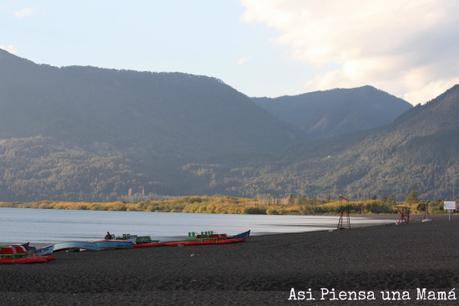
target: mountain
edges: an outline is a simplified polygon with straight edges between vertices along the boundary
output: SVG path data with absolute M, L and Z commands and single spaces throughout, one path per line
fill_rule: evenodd
M 324 91 L 319 91 L 293 96 L 284 96 L 276 98 L 254 98 L 256 104 L 268 111 L 278 118 L 299 128 L 308 136 L 312 138 L 319 138 L 336 136 L 380 127 L 390 123 L 401 114 L 411 108 L 411 104 L 401 99 L 370 86 L 364 86 L 359 88 L 343 89 L 336 89 Z
M 108 148 L 99 147 L 91 149 L 67 144 L 59 143 L 52 139 L 40 136 L 23 138 L 10 138 L 0 140 L 0 194 L 1 200 L 6 201 L 48 199 L 112 199 L 126 193 L 129 187 L 146 179 L 139 173 L 134 173 L 127 159 L 121 154 Z
M 145 149 L 151 154 L 183 159 L 190 157 L 204 159 L 218 156 L 245 153 L 260 153 L 274 150 L 287 144 L 295 137 L 295 131 L 259 108 L 246 96 L 214 78 L 176 73 L 157 73 L 111 70 L 91 67 L 68 67 L 58 68 L 46 65 L 38 65 L 2 51 L 0 55 L 0 138 L 15 137 L 29 137 L 40 135 L 77 144 L 107 143 L 123 150 L 127 148 Z
M 134 193 L 143 191 L 147 194 L 174 195 L 186 194 L 273 195 L 301 194 L 324 197 L 345 194 L 351 197 L 370 196 L 396 196 L 400 199 L 415 188 L 423 198 L 452 196 L 452 189 L 459 172 L 459 86 L 454 87 L 426 104 L 412 108 L 403 101 L 371 87 L 311 93 L 296 97 L 284 97 L 277 101 L 250 98 L 215 78 L 178 73 L 155 73 L 73 66 L 60 68 L 47 65 L 39 65 L 0 50 L 0 201 L 41 200 L 117 200 L 131 189 Z M 282 119 L 265 106 L 272 105 L 298 113 L 297 121 Z
M 255 173 L 241 184 L 246 190 L 255 193 L 301 193 L 313 196 L 323 196 L 345 194 L 353 198 L 373 196 L 392 196 L 401 199 L 412 190 L 416 190 L 421 198 L 453 198 L 454 187 L 459 180 L 459 85 L 457 85 L 424 105 L 419 105 L 409 110 L 396 119 L 392 124 L 372 131 L 348 138 L 337 137 L 332 139 L 319 141 L 310 146 L 299 148 L 283 160 Z
M 72 66 L 59 68 L 47 65 L 40 65 L 0 50 L 0 192 L 1 199 L 55 198 L 61 196 L 65 198 L 110 198 L 113 194 L 127 193 L 128 187 L 145 188 L 147 192 L 171 194 L 191 191 L 195 180 L 189 183 L 181 168 L 189 162 L 222 163 L 238 163 L 252 159 L 261 159 L 281 151 L 297 139 L 299 132 L 258 107 L 251 99 L 215 78 L 178 73 L 154 73 Z

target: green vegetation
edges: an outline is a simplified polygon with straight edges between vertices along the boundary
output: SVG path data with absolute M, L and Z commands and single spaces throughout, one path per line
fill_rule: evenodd
M 339 212 L 345 207 L 349 207 L 350 214 L 389 214 L 397 212 L 396 205 L 401 204 L 408 205 L 412 213 L 423 213 L 436 214 L 442 211 L 441 201 L 406 202 L 399 203 L 390 198 L 362 200 L 346 202 L 335 200 L 308 199 L 303 196 L 291 196 L 283 198 L 267 198 L 263 197 L 253 198 L 247 198 L 224 196 L 184 196 L 164 199 L 135 202 L 69 202 L 49 201 L 27 202 L 0 202 L 0 207 L 34 208 L 47 209 L 90 210 L 117 211 L 138 211 L 161 212 L 207 213 L 226 214 L 257 214 L 280 215 L 308 215 L 335 214 Z
M 415 190 L 414 190 L 412 191 L 408 194 L 408 195 L 405 200 L 406 203 L 411 203 L 409 204 L 417 203 L 418 201 L 417 194 Z
M 305 194 L 310 198 L 328 199 L 332 195 L 344 194 L 353 199 L 393 197 L 400 201 L 412 190 L 416 190 L 418 199 L 450 198 L 458 178 L 459 124 L 459 84 L 430 102 L 413 108 L 404 101 L 369 86 L 351 89 L 339 89 L 292 96 L 252 99 L 214 78 L 177 73 L 151 73 L 72 66 L 63 68 L 35 64 L 0 50 L 0 199 L 7 201 L 35 201 L 39 199 L 74 201 L 112 201 L 127 198 L 128 193 L 145 195 L 149 198 L 159 195 L 212 194 L 283 197 L 290 194 Z M 254 207 L 225 202 L 230 212 L 271 213 L 322 213 L 325 209 L 316 204 L 269 205 L 257 203 Z M 152 202 L 150 209 L 200 211 L 227 210 L 221 206 L 162 203 Z M 363 211 L 388 210 L 383 204 L 372 207 L 357 207 Z M 127 209 L 138 209 L 138 205 L 123 205 Z

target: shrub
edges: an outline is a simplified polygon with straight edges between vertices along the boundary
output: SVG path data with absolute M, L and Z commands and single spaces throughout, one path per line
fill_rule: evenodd
M 244 213 L 247 214 L 266 214 L 266 210 L 265 208 L 253 207 L 247 207 L 244 209 Z
M 279 211 L 273 208 L 269 208 L 266 210 L 266 214 L 271 215 L 279 215 Z

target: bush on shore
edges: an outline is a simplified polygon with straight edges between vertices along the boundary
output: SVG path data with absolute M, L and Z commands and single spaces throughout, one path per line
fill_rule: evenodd
M 266 197 L 249 198 L 225 196 L 183 196 L 170 198 L 135 202 L 70 202 L 56 201 L 18 202 L 0 202 L 0 207 L 37 208 L 46 209 L 89 210 L 116 211 L 133 211 L 166 212 L 234 214 L 256 214 L 279 215 L 305 215 L 336 214 L 345 209 L 354 214 L 388 214 L 397 213 L 397 204 L 403 204 L 409 207 L 412 213 L 429 214 L 434 214 L 442 212 L 442 201 L 414 201 L 412 196 L 409 202 L 397 202 L 392 199 L 378 199 L 360 200 L 345 202 L 333 200 L 309 199 L 303 196 L 290 196 L 282 199 Z

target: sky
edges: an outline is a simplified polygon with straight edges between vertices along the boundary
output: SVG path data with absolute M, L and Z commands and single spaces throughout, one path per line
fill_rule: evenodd
M 37 62 L 58 66 L 87 65 L 109 68 L 149 71 L 176 71 L 216 77 L 249 96 L 281 96 L 334 88 L 344 88 L 372 85 L 416 104 L 428 101 L 459 82 L 459 0 L 263 0 L 170 0 L 130 1 L 112 0 L 46 1 L 0 0 L 0 48 Z

